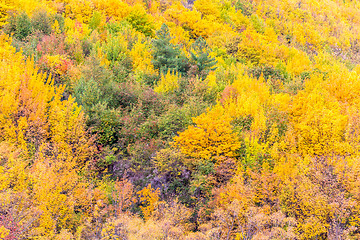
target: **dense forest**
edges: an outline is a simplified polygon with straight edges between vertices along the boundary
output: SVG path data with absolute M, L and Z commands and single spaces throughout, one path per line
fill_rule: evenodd
M 239 240 L 294 239 L 335 240 L 360 239 L 360 2 L 355 0 L 136 0 L 0 0 L 0 239 L 11 240 L 23 239 L 66 240 L 74 239 L 133 240 L 155 240 L 185 239 L 190 240 L 235 239 Z

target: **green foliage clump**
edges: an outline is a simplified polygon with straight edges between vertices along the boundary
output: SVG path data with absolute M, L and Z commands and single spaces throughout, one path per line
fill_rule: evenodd
M 89 25 L 90 29 L 94 30 L 98 28 L 101 22 L 102 18 L 102 16 L 100 12 L 96 11 L 94 11 L 92 16 L 89 22 Z
M 210 57 L 210 51 L 208 46 L 205 40 L 201 37 L 200 37 L 193 43 L 192 47 L 194 51 L 190 51 L 191 56 L 191 60 L 194 65 L 196 65 L 198 74 L 200 75 L 202 79 L 205 79 L 209 72 L 214 70 L 216 69 L 215 64 L 216 66 L 217 62 L 214 58 Z
M 132 11 L 126 18 L 126 21 L 128 21 L 134 29 L 144 34 L 145 36 L 152 37 L 154 36 L 154 26 L 152 22 L 150 21 L 148 15 L 144 12 L 138 11 L 134 10 L 136 11 Z
M 50 17 L 46 11 L 42 10 L 34 13 L 31 19 L 31 24 L 34 32 L 36 32 L 36 31 L 41 33 L 47 35 L 51 34 L 52 29 L 51 25 L 51 21 Z
M 119 115 L 116 110 L 121 104 L 116 97 L 118 88 L 112 81 L 112 75 L 110 71 L 101 66 L 99 62 L 93 58 L 91 58 L 85 63 L 89 64 L 89 68 L 83 73 L 83 77 L 77 83 L 74 88 L 74 96 L 76 97 L 76 101 L 82 106 L 84 111 L 88 115 L 87 124 L 94 134 L 98 134 L 98 142 L 104 145 L 109 145 L 111 146 L 118 142 L 119 122 Z
M 28 15 L 24 12 L 23 12 L 19 14 L 12 13 L 9 18 L 8 20 L 8 24 L 5 26 L 4 30 L 7 34 L 12 35 L 17 39 L 19 40 L 23 40 L 32 33 L 33 29 L 32 27 L 31 20 Z
M 188 67 L 188 60 L 185 55 L 181 52 L 180 47 L 171 43 L 170 40 L 172 39 L 170 33 L 169 29 L 166 24 L 162 24 L 161 28 L 156 34 L 157 38 L 153 40 L 153 58 L 152 62 L 155 69 L 159 70 L 159 72 L 165 75 L 168 71 L 177 72 L 183 76 L 187 74 Z
M 186 126 L 190 124 L 191 120 L 191 119 L 188 112 L 184 108 L 180 108 L 175 105 L 173 105 L 169 107 L 167 112 L 162 115 L 159 120 L 159 133 L 162 138 L 171 138 L 175 136 L 178 132 L 183 131 L 186 127 Z
M 258 15 L 254 14 L 250 16 L 252 17 L 251 18 L 252 24 L 254 28 L 258 33 L 262 33 L 262 35 L 265 31 L 265 24 L 262 18 L 261 19 Z
M 243 0 L 239 0 L 237 1 L 236 1 L 234 5 L 236 10 L 240 10 L 245 16 L 251 16 L 251 15 L 253 11 L 253 7 L 252 7 L 251 3 Z
M 62 34 L 64 31 L 65 23 L 65 19 L 62 14 L 58 13 L 53 16 L 53 20 L 54 22 L 56 21 L 59 25 L 59 29 Z
M 64 19 L 59 15 L 55 15 L 53 20 L 48 13 L 44 10 L 40 10 L 35 12 L 31 18 L 24 12 L 16 14 L 17 13 L 11 13 L 7 25 L 5 25 L 4 31 L 8 34 L 14 36 L 17 40 L 24 41 L 27 37 L 33 33 L 40 33 L 46 35 L 50 35 L 52 31 L 52 26 L 53 21 L 58 20 L 59 25 L 63 27 L 64 23 Z
M 261 76 L 263 76 L 265 80 L 271 79 L 275 79 L 279 80 L 284 83 L 285 82 L 289 79 L 289 74 L 288 74 L 285 72 L 281 71 L 281 69 L 270 67 L 272 66 L 266 66 L 262 67 L 254 67 L 250 69 L 249 70 L 249 74 L 250 74 L 254 77 L 258 78 Z
M 109 60 L 112 66 L 115 62 L 122 60 L 126 57 L 125 53 L 126 49 L 126 46 L 122 45 L 118 38 L 114 36 L 110 36 L 108 40 L 104 47 L 105 52 L 106 54 L 107 60 Z
M 14 35 L 17 39 L 22 40 L 23 40 L 32 33 L 33 30 L 31 25 L 31 21 L 27 14 L 26 13 L 22 13 L 16 17 L 16 27 Z

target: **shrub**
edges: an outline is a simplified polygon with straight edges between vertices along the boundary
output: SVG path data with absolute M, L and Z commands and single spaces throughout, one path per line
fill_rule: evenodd
M 100 12 L 96 11 L 94 11 L 92 16 L 89 22 L 89 25 L 90 29 L 94 30 L 98 28 L 100 25 L 102 20 L 102 16 Z
M 41 10 L 35 12 L 31 19 L 31 24 L 33 28 L 33 31 L 38 31 L 46 35 L 52 34 L 51 33 L 52 29 L 51 25 L 51 21 L 47 12 L 43 10 Z
M 89 112 L 92 107 L 101 101 L 102 93 L 99 87 L 98 83 L 91 78 L 90 80 L 81 79 L 75 87 L 74 92 L 74 96 L 76 97 L 76 101 L 81 105 L 82 105 L 85 111 Z
M 61 34 L 62 33 L 64 32 L 65 21 L 64 17 L 60 14 L 55 14 L 53 17 L 54 25 L 56 21 L 57 23 Z
M 251 20 L 254 28 L 258 33 L 262 33 L 262 35 L 265 31 L 265 24 L 262 18 L 261 19 L 258 15 L 254 14 L 252 15 L 251 16 Z
M 32 28 L 31 21 L 28 15 L 24 12 L 17 15 L 15 13 L 11 13 L 9 19 L 8 18 L 8 23 L 5 27 L 5 33 L 11 35 L 13 34 L 15 38 L 22 41 L 28 36 L 32 33 Z
M 235 9 L 237 10 L 241 10 L 242 14 L 244 14 L 246 16 L 251 16 L 253 9 L 252 5 L 251 4 L 251 3 L 241 0 L 237 0 L 239 1 L 236 1 L 235 5 Z
M 136 31 L 138 31 L 142 33 L 146 36 L 154 37 L 154 26 L 152 22 L 150 21 L 149 17 L 146 13 L 144 9 L 140 8 L 133 10 L 126 18 L 126 19 Z
M 47 36 L 43 36 L 39 42 L 36 48 L 37 52 L 40 56 L 45 54 L 52 55 L 65 55 L 66 53 L 64 39 L 65 41 L 65 36 L 61 35 L 52 34 Z
M 170 93 L 177 89 L 179 86 L 178 81 L 179 77 L 178 74 L 174 73 L 171 73 L 170 71 L 165 75 L 166 74 L 161 74 L 161 78 L 157 85 L 154 89 L 154 91 L 161 94 L 165 94 Z
M 12 6 L 7 3 L 2 2 L 0 5 L 0 27 L 3 27 L 6 23 L 8 17 L 8 13 L 12 8 Z
M 109 39 L 108 40 L 107 42 L 104 46 L 104 49 L 106 54 L 107 60 L 110 61 L 111 66 L 112 66 L 116 63 L 115 62 L 124 60 L 126 57 L 127 46 L 127 42 L 125 42 L 121 39 L 119 37 L 111 36 L 107 38 Z
M 63 84 L 69 70 L 73 64 L 72 61 L 61 55 L 51 55 L 53 56 L 48 55 L 44 55 L 39 59 L 38 64 L 39 65 L 41 70 L 45 71 L 49 76 L 50 72 L 51 74 L 54 79 L 54 83 L 57 84 Z
M 156 178 L 158 178 L 161 185 L 161 191 L 167 195 L 165 196 L 170 196 L 174 195 L 178 196 L 180 200 L 184 201 L 188 201 L 190 197 L 188 193 L 189 188 L 190 172 L 184 165 L 183 160 L 185 157 L 181 152 L 170 148 L 166 148 L 161 150 L 157 152 L 155 157 L 151 158 L 157 175 Z
M 191 123 L 191 119 L 189 115 L 186 111 L 185 109 L 180 109 L 174 105 L 173 105 L 171 106 L 170 106 L 166 113 L 165 113 L 160 117 L 159 122 L 159 135 L 164 139 L 169 139 L 175 136 L 178 132 L 183 131 L 186 127 L 188 125 Z
M 37 51 L 37 47 L 41 39 L 38 35 L 34 34 L 28 36 L 26 40 L 28 41 L 24 42 L 26 41 L 21 41 L 15 38 L 13 40 L 12 44 L 16 49 L 18 51 L 22 51 L 22 54 L 27 57 L 34 57 L 34 59 L 35 61 L 39 59 L 41 55 L 41 53 Z
M 113 64 L 112 70 L 114 74 L 114 80 L 119 83 L 128 81 L 129 74 L 132 72 L 132 62 L 130 58 L 126 57 L 123 59 Z

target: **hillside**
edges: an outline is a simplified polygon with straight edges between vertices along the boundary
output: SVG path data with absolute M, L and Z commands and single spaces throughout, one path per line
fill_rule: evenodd
M 205 240 L 216 239 L 360 239 L 360 2 L 351 0 L 197 0 L 193 1 L 163 0 L 0 0 L 0 239 L 52 239 L 56 240 L 79 239 L 132 239 L 136 240 L 169 239 Z

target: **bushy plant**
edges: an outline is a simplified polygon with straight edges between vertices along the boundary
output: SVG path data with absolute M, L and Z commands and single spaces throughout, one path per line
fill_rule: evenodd
M 64 56 L 58 55 L 54 55 L 52 56 L 48 55 L 44 55 L 36 62 L 39 66 L 40 70 L 41 70 L 52 76 L 54 80 L 54 84 L 58 85 L 60 84 L 64 84 L 66 79 L 67 79 L 67 75 L 70 69 L 73 65 L 72 61 Z
M 131 11 L 130 13 L 126 18 L 126 19 L 135 30 L 140 32 L 144 34 L 145 36 L 152 37 L 154 36 L 154 25 L 149 18 L 149 17 L 146 13 L 142 7 L 138 7 Z
M 234 5 L 236 10 L 240 10 L 245 16 L 251 16 L 253 9 L 251 2 L 249 1 L 237 0 L 239 1 L 236 1 Z
M 12 35 L 17 39 L 23 41 L 28 36 L 32 33 L 33 29 L 32 27 L 31 20 L 28 15 L 24 12 L 17 14 L 13 11 L 9 17 L 8 22 L 8 23 L 5 27 L 5 29 L 4 29 L 7 34 Z
M 51 34 L 50 35 L 41 37 L 41 39 L 36 47 L 37 52 L 40 56 L 48 54 L 49 55 L 66 55 L 66 53 L 65 36 L 61 35 Z
M 254 28 L 257 32 L 262 33 L 266 32 L 265 31 L 265 24 L 262 18 L 261 18 L 257 15 L 256 14 L 252 14 L 251 16 L 251 20 Z
M 104 50 L 108 61 L 110 61 L 110 64 L 114 66 L 115 62 L 120 61 L 126 58 L 126 54 L 127 48 L 126 42 L 122 41 L 123 40 L 118 37 L 114 36 L 110 36 L 104 46 Z
M 8 18 L 8 12 L 12 9 L 11 2 L 10 4 L 8 3 L 2 2 L 0 6 L 0 27 L 3 27 L 5 25 Z
M 171 105 L 173 106 L 169 106 L 167 112 L 162 115 L 161 116 L 159 120 L 159 135 L 164 139 L 170 139 L 175 136 L 177 135 L 177 133 L 184 130 L 186 126 L 190 124 L 191 120 L 191 119 L 188 112 L 187 112 L 185 108 L 180 108 L 175 105 Z
M 114 63 L 112 67 L 112 70 L 114 74 L 114 80 L 119 83 L 124 82 L 125 82 L 128 80 L 133 69 L 132 68 L 132 61 L 129 57 L 125 57 L 125 58 L 121 60 Z
M 97 11 L 94 11 L 92 16 L 89 22 L 89 27 L 93 30 L 97 29 L 100 25 L 102 20 L 102 16 L 103 17 L 101 13 Z
M 34 13 L 31 19 L 31 23 L 33 30 L 33 31 L 37 31 L 43 34 L 48 35 L 52 32 L 51 20 L 49 15 L 46 11 L 42 10 L 41 10 Z
M 55 23 L 59 24 L 58 25 L 58 27 L 59 33 L 63 33 L 64 31 L 65 23 L 65 19 L 62 14 L 56 13 L 58 14 L 53 15 L 53 23 L 54 21 L 52 28 L 54 29 L 52 30 L 56 30 L 54 28 Z
M 26 41 L 22 41 L 17 39 L 18 38 L 14 38 L 12 44 L 16 49 L 18 51 L 22 51 L 23 55 L 27 56 L 28 57 L 33 57 L 35 61 L 39 59 L 41 57 L 42 53 L 38 51 L 38 49 L 37 47 L 41 41 L 41 37 L 39 35 L 35 34 L 32 34 L 27 37 Z

